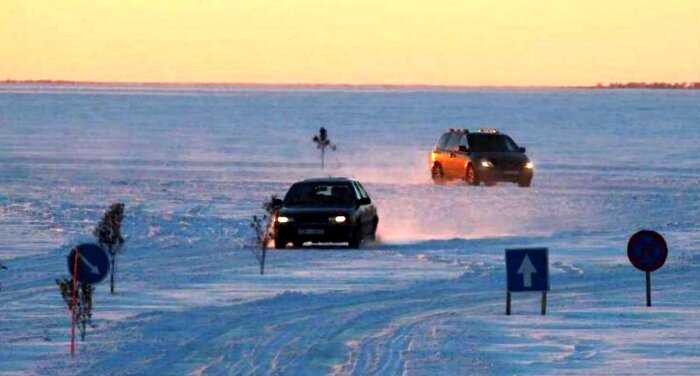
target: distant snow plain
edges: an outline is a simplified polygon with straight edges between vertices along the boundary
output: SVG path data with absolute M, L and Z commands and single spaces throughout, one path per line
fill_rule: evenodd
M 531 374 L 697 374 L 700 367 L 700 262 L 698 220 L 700 213 L 700 93 L 656 90 L 595 91 L 579 90 L 365 90 L 195 90 L 18 90 L 6 85 L 0 89 L 0 260 L 10 269 L 0 272 L 0 375 L 103 375 L 336 374 L 340 375 Z M 352 176 L 363 181 L 380 212 L 379 241 L 356 251 L 333 246 L 269 251 L 265 276 L 261 276 L 251 249 L 250 217 L 262 214 L 261 203 L 272 194 L 282 195 L 294 180 L 326 175 Z M 497 126 L 524 146 L 537 168 L 532 189 L 502 183 L 496 187 L 434 186 L 428 177 L 428 151 L 447 127 Z M 66 256 L 72 245 L 92 241 L 91 231 L 109 204 L 116 201 L 125 202 L 127 247 L 118 264 L 116 296 L 99 284 L 95 297 L 93 325 L 73 360 L 68 356 L 69 315 L 53 280 L 67 275 Z M 549 247 L 551 278 L 548 315 L 540 316 L 538 294 L 515 294 L 512 316 L 505 316 L 505 247 Z M 642 228 L 657 230 L 666 237 L 671 252 L 665 266 L 653 274 L 654 307 L 644 307 L 644 275 L 629 264 L 625 253 L 628 236 Z M 321 172 L 318 152 L 310 139 L 322 125 L 339 148 L 329 154 L 328 168 Z

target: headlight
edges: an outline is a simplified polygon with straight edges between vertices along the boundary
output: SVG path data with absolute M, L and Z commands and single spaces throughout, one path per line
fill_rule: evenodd
M 528 161 L 525 165 L 524 167 L 527 169 L 532 169 L 534 168 L 534 164 L 532 162 Z
M 280 223 L 286 223 L 291 222 L 292 219 L 288 217 L 282 216 L 278 216 L 277 218 L 277 222 Z
M 344 216 L 340 215 L 340 216 L 331 217 L 330 220 L 331 222 L 338 223 L 342 223 L 346 222 L 347 218 Z
M 494 166 L 493 165 L 490 161 L 486 160 L 482 160 L 481 162 L 481 166 L 485 168 L 489 168 Z

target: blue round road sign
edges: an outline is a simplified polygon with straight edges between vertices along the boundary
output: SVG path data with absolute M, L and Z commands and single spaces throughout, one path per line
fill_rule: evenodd
M 77 280 L 82 283 L 95 284 L 100 282 L 105 278 L 108 273 L 110 268 L 109 259 L 106 252 L 100 247 L 94 244 L 81 244 L 71 250 L 67 261 L 69 273 L 73 276 L 77 256 Z
M 652 272 L 663 266 L 666 260 L 668 253 L 667 245 L 663 237 L 658 232 L 647 230 L 643 230 L 634 234 L 629 240 L 627 250 L 628 257 L 633 266 L 645 272 Z

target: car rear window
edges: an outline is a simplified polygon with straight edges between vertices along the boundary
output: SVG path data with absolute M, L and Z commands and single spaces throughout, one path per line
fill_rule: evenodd
M 344 182 L 340 183 L 318 182 L 302 182 L 295 184 L 290 188 L 285 197 L 284 202 L 286 206 L 300 206 L 323 207 L 348 207 L 355 205 L 355 193 L 353 187 L 348 183 Z

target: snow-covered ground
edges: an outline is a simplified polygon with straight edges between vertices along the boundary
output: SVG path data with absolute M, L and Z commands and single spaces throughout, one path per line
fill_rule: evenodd
M 0 87 L 0 259 L 9 269 L 0 272 L 0 374 L 174 374 L 409 374 L 697 374 L 700 369 L 700 199 L 700 93 L 669 91 L 484 90 L 466 91 L 256 91 L 62 90 Z M 379 242 L 358 251 L 334 248 L 270 251 L 264 277 L 250 249 L 249 220 L 269 194 L 283 195 L 293 180 L 326 174 L 353 176 L 364 182 L 380 211 Z M 500 127 L 526 147 L 538 170 L 531 190 L 504 183 L 496 187 L 433 186 L 428 179 L 427 156 L 439 133 L 450 126 Z M 117 294 L 110 297 L 107 286 L 99 285 L 95 296 L 94 323 L 74 360 L 68 357 L 69 316 L 53 280 L 67 275 L 65 258 L 71 246 L 91 239 L 91 231 L 109 204 L 116 201 L 126 202 L 127 251 L 119 260 Z M 540 316 L 538 295 L 515 294 L 512 316 L 505 316 L 505 247 L 543 246 L 550 247 L 551 286 L 548 316 Z M 625 252 L 628 236 L 642 228 L 656 229 L 665 236 L 671 249 L 667 265 L 653 275 L 655 307 L 644 307 L 644 276 L 629 265 Z M 324 125 L 339 149 L 330 155 L 330 168 L 322 173 L 311 138 Z

